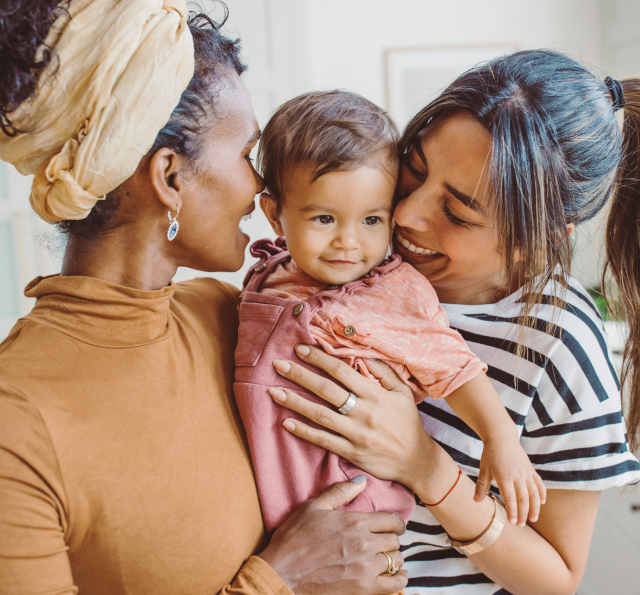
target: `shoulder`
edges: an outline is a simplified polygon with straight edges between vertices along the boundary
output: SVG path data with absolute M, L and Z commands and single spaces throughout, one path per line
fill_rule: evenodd
M 223 304 L 227 302 L 236 302 L 240 293 L 239 289 L 229 283 L 209 277 L 201 277 L 177 283 L 174 299 L 182 301 L 205 301 L 209 303 L 214 302 Z
M 210 277 L 204 277 L 182 282 L 176 284 L 176 290 L 172 299 L 174 303 L 187 310 L 193 315 L 202 316 L 206 318 L 213 317 L 236 311 L 240 290 L 228 283 Z
M 171 310 L 185 325 L 204 338 L 213 339 L 217 338 L 230 345 L 234 345 L 237 339 L 238 319 L 237 307 L 240 291 L 231 284 L 210 277 L 202 277 L 176 284 L 176 290 L 172 300 Z

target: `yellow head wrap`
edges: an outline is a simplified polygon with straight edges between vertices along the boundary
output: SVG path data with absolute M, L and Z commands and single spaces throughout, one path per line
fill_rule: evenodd
M 35 94 L 9 116 L 20 133 L 13 137 L 0 134 L 0 158 L 11 163 L 23 174 L 35 174 L 30 199 L 31 205 L 40 217 L 50 223 L 86 217 L 96 203 L 131 176 L 167 121 L 193 75 L 194 65 L 193 41 L 186 20 L 188 15 L 185 0 L 71 0 L 67 14 L 61 15 L 51 29 L 45 42 L 57 55 L 41 76 Z

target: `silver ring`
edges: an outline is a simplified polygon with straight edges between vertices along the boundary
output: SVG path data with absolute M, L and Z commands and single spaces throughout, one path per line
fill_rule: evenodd
M 350 392 L 348 398 L 344 404 L 339 409 L 338 407 L 338 412 L 344 415 L 350 412 L 353 407 L 355 406 L 357 399 L 356 395 Z

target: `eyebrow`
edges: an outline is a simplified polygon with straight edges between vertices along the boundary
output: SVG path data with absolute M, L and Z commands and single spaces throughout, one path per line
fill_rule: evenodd
M 471 197 L 455 188 L 449 184 L 445 182 L 445 187 L 452 195 L 466 206 L 486 217 L 486 214 L 480 203 Z M 428 164 L 420 143 L 414 143 L 413 148 L 419 156 L 424 165 L 428 169 Z M 409 160 L 409 165 L 412 170 L 413 168 Z
M 471 197 L 453 187 L 449 184 L 445 182 L 445 187 L 452 195 L 466 206 L 486 217 L 486 215 L 480 203 Z
M 327 205 L 317 204 L 312 204 L 301 208 L 299 212 L 321 211 L 330 212 L 335 212 L 340 210 L 333 207 Z M 388 205 L 379 206 L 381 205 L 370 208 L 372 209 L 366 211 L 372 213 L 382 211 L 389 213 L 392 211 L 392 207 Z

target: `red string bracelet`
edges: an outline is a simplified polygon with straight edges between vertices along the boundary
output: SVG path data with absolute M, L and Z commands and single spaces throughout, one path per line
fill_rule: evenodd
M 459 466 L 459 472 L 457 478 L 455 482 L 451 488 L 445 495 L 441 500 L 436 503 L 432 504 L 429 504 L 421 501 L 421 503 L 425 506 L 430 507 L 434 507 L 442 503 L 450 494 L 456 486 L 459 481 L 462 474 L 462 470 Z

